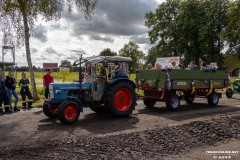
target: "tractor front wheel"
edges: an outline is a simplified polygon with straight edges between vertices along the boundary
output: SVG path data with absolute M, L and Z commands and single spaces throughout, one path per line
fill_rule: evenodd
M 134 89 L 129 83 L 125 82 L 121 82 L 113 86 L 111 86 L 107 94 L 106 99 L 106 103 L 109 110 L 112 115 L 116 117 L 120 117 L 129 116 L 135 108 L 136 102 L 136 95 Z
M 58 109 L 58 117 L 61 122 L 65 124 L 71 124 L 75 122 L 76 122 L 80 115 L 80 109 L 78 103 L 77 103 L 74 101 L 65 101 L 61 103 Z

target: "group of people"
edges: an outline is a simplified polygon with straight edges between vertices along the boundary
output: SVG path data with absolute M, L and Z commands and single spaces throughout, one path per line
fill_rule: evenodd
M 191 61 L 188 66 L 187 68 L 183 68 L 185 67 L 181 64 L 179 64 L 177 65 L 175 61 L 172 61 L 170 67 L 166 66 L 165 65 L 164 69 L 178 69 L 195 70 L 205 70 L 206 72 L 211 71 L 216 71 L 218 70 L 218 66 L 217 63 L 213 62 L 208 65 L 204 62 L 200 62 L 200 67 L 194 62 L 196 61 Z M 156 62 L 154 66 L 150 63 L 148 65 L 146 69 L 147 70 L 154 70 L 159 69 L 159 70 L 163 69 L 163 68 L 159 62 Z M 138 70 L 143 70 L 143 65 L 139 65 Z
M 4 70 L 0 68 L 0 114 L 16 112 L 20 111 L 20 110 L 17 106 L 19 100 L 17 92 L 16 93 L 17 82 L 13 75 L 13 72 L 9 71 L 8 75 L 7 75 L 5 80 L 4 75 Z M 22 109 L 26 110 L 27 109 L 31 109 L 32 107 L 33 98 L 29 88 L 30 81 L 29 80 L 26 76 L 26 72 L 22 72 L 22 77 L 19 82 L 18 84 L 21 89 L 20 88 L 20 92 L 22 99 Z M 49 68 L 47 75 L 46 73 L 43 77 L 43 83 L 45 90 L 45 99 L 49 98 L 49 84 L 53 82 L 53 77 L 51 73 L 51 71 Z M 15 98 L 14 105 L 12 108 L 12 96 Z M 27 96 L 28 100 L 25 100 Z
M 159 70 L 163 69 L 162 65 L 158 62 L 156 62 L 154 66 L 150 63 L 148 65 L 146 69 L 147 70 L 152 70 L 156 69 Z M 166 66 L 165 65 L 164 69 L 183 69 L 181 64 L 177 65 L 176 66 L 176 62 L 174 60 L 173 62 L 172 60 L 171 65 L 170 67 Z M 143 66 L 141 65 L 139 65 L 138 70 L 143 70 Z

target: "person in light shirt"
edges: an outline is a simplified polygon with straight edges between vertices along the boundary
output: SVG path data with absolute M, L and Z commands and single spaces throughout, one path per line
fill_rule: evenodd
M 155 64 L 155 69 L 160 70 L 162 69 L 162 67 L 157 61 Z
M 178 65 L 177 66 L 175 61 L 173 61 L 171 62 L 172 66 L 169 68 L 174 69 L 180 69 Z

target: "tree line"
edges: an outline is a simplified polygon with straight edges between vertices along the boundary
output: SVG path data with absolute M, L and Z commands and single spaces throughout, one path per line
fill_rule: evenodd
M 151 42 L 154 46 L 148 52 L 146 59 L 146 63 L 153 62 L 157 57 L 174 56 L 181 56 L 184 64 L 188 63 L 192 60 L 198 62 L 199 58 L 208 63 L 213 62 L 217 62 L 221 68 L 223 62 L 224 54 L 223 50 L 227 50 L 226 54 L 236 54 L 240 59 L 240 0 L 168 0 L 160 4 L 156 10 L 146 13 L 145 18 L 145 24 L 149 29 L 148 35 Z
M 149 29 L 148 35 L 151 42 L 154 46 L 148 52 L 146 57 L 135 42 L 130 42 L 124 45 L 117 55 L 131 57 L 133 60 L 132 67 L 136 68 L 139 63 L 154 63 L 157 57 L 172 56 L 179 56 L 183 58 L 183 63 L 187 64 L 191 60 L 198 61 L 199 57 L 208 63 L 212 61 L 217 62 L 221 66 L 224 55 L 222 49 L 227 48 L 227 54 L 236 54 L 240 59 L 240 0 L 167 0 L 160 4 L 156 10 L 146 13 L 145 18 L 145 24 Z M 59 20 L 66 8 L 70 13 L 76 5 L 83 13 L 88 21 L 91 19 L 93 11 L 97 4 L 98 0 L 69 0 L 65 1 L 53 0 L 0 0 L 0 26 L 4 34 L 3 41 L 3 45 L 13 44 L 18 48 L 25 46 L 27 60 L 31 78 L 34 101 L 38 99 L 31 57 L 30 44 L 30 38 L 33 32 L 34 27 L 39 15 L 46 21 L 55 20 Z

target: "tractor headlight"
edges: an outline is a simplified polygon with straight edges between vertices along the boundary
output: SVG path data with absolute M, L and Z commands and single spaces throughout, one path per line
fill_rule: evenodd
M 50 83 L 49 88 L 50 98 L 54 98 L 53 89 L 53 87 Z

